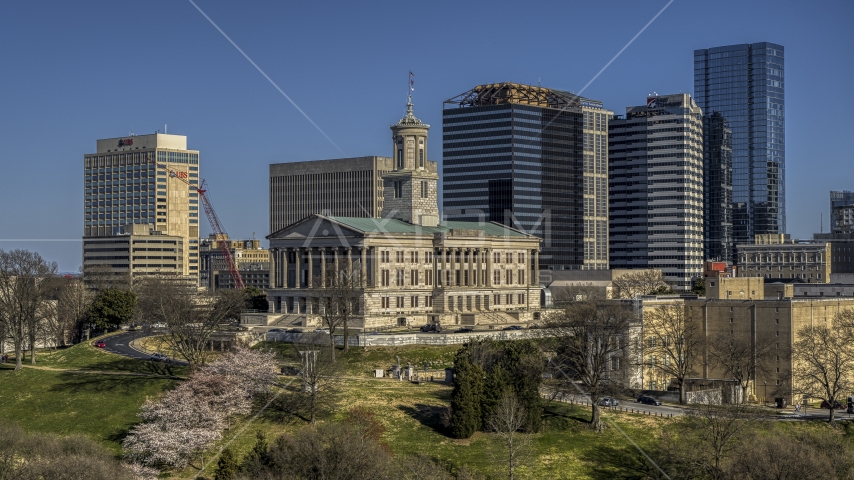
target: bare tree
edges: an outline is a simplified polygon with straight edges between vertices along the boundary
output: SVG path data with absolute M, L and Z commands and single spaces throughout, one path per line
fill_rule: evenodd
M 854 317 L 854 310 L 845 310 L 836 316 L 831 325 L 813 325 L 804 327 L 797 332 L 792 351 L 793 368 L 792 377 L 794 391 L 812 398 L 818 398 L 829 402 L 829 422 L 833 423 L 835 419 L 835 405 L 854 389 L 854 381 L 852 381 L 852 369 L 854 369 L 854 347 L 851 343 L 850 334 L 846 331 Z
M 15 370 L 22 369 L 23 350 L 27 342 L 31 351 L 30 361 L 33 366 L 36 362 L 35 348 L 43 307 L 43 302 L 47 299 L 49 282 L 56 274 L 57 267 L 55 262 L 47 262 L 37 253 L 24 250 L 16 250 L 6 251 L 0 250 L 0 321 L 6 324 L 6 330 L 15 348 L 16 362 Z
M 361 312 L 362 287 L 361 282 L 361 269 L 357 262 L 355 265 L 347 265 L 342 269 L 337 269 L 334 264 L 326 267 L 322 276 L 314 283 L 318 297 L 321 318 L 324 326 L 328 328 L 332 362 L 335 361 L 335 348 L 334 337 L 339 327 L 343 330 L 343 343 L 345 352 L 349 347 L 349 326 L 354 317 Z
M 632 299 L 639 295 L 647 295 L 652 294 L 657 291 L 669 289 L 668 284 L 664 281 L 661 271 L 657 270 L 638 270 L 640 271 L 623 274 L 614 279 L 612 283 L 613 287 L 616 291 L 613 298 Z
M 547 326 L 556 333 L 553 348 L 556 355 L 553 361 L 558 367 L 558 377 L 563 377 L 566 381 L 560 383 L 567 392 L 573 395 L 578 388 L 576 382 L 580 383 L 590 398 L 592 406 L 591 427 L 598 432 L 602 430 L 602 422 L 600 416 L 600 399 L 621 389 L 627 378 L 629 338 L 632 328 L 639 326 L 632 309 L 609 305 L 593 300 L 569 303 L 561 315 L 554 316 Z
M 707 350 L 711 364 L 718 367 L 738 382 L 741 389 L 741 402 L 746 401 L 748 388 L 751 380 L 755 381 L 758 373 L 768 373 L 768 368 L 764 361 L 769 354 L 774 344 L 771 339 L 762 339 L 754 340 L 748 337 L 735 335 L 724 332 L 720 332 L 709 339 L 707 346 Z
M 515 470 L 526 450 L 530 445 L 532 438 L 525 430 L 529 423 L 529 417 L 523 405 L 512 391 L 506 390 L 502 394 L 491 415 L 487 420 L 486 425 L 488 430 L 495 433 L 501 440 L 504 451 L 502 456 L 507 468 L 507 473 L 510 480 L 514 479 Z
M 681 416 L 672 427 L 663 430 L 655 443 L 650 447 L 657 451 L 650 453 L 656 460 L 656 465 L 665 476 L 660 475 L 646 465 L 642 467 L 646 474 L 641 478 L 712 479 L 751 478 L 732 475 L 733 465 L 738 462 L 740 454 L 751 447 L 760 435 L 756 434 L 756 427 L 768 423 L 759 421 L 762 417 L 761 411 L 743 404 L 733 405 L 717 405 L 708 402 L 693 405 L 688 415 Z
M 45 322 L 44 327 L 52 343 L 57 347 L 67 346 L 85 321 L 88 315 L 88 311 L 94 297 L 93 291 L 89 289 L 80 278 L 57 278 L 52 289 L 52 300 L 44 303 L 42 316 Z
M 139 315 L 151 322 L 166 324 L 168 335 L 164 338 L 167 345 L 187 361 L 193 371 L 207 362 L 210 353 L 208 346 L 212 334 L 228 319 L 237 317 L 244 304 L 244 297 L 239 290 L 220 290 L 212 294 L 198 294 L 193 286 L 175 278 L 152 276 L 141 280 L 136 287 L 139 297 Z
M 692 310 L 681 304 L 652 305 L 644 310 L 643 327 L 645 365 L 665 381 L 676 379 L 680 393 L 680 403 L 685 404 L 685 380 L 695 373 L 696 365 L 704 347 L 705 339 L 701 323 Z
M 305 419 L 314 424 L 321 413 L 334 409 L 337 402 L 341 377 L 340 369 L 341 365 L 333 361 L 331 353 L 328 349 L 319 349 L 312 343 L 302 345 L 295 345 L 287 353 L 286 361 L 299 364 L 298 379 L 289 385 L 283 393 L 277 399 L 275 407 L 286 415 L 295 415 Z

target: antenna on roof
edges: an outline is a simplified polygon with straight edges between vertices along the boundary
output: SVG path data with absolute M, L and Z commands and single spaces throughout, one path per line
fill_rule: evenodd
M 167 126 L 167 124 L 164 124 L 164 134 L 168 133 Z

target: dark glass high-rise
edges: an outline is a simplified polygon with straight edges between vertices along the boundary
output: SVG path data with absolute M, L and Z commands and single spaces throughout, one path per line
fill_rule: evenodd
M 763 42 L 694 50 L 694 97 L 709 121 L 715 114 L 725 121 L 731 131 L 732 169 L 732 246 L 742 243 L 753 243 L 755 234 L 769 234 L 786 233 L 785 206 L 785 110 L 784 87 L 784 47 L 777 44 Z M 725 235 L 725 227 L 705 230 L 716 235 Z M 718 244 L 725 239 L 720 237 L 709 239 L 707 245 Z

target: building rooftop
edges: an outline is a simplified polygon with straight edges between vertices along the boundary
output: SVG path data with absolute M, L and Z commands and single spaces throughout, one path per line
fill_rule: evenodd
M 319 217 L 363 233 L 433 235 L 437 233 L 448 233 L 452 235 L 459 231 L 477 231 L 489 236 L 499 237 L 538 238 L 535 236 L 495 222 L 487 222 L 445 221 L 434 227 L 421 226 L 395 219 L 383 218 L 348 217 L 328 216 L 315 214 L 297 223 L 305 221 L 313 217 Z M 288 226 L 266 237 L 273 238 L 278 233 L 292 226 Z
M 493 222 L 486 223 L 458 221 L 445 221 L 434 227 L 428 227 L 417 225 L 394 219 L 386 219 L 351 217 L 335 217 L 329 216 L 328 219 L 354 229 L 367 233 L 382 233 L 425 234 L 446 233 L 456 230 L 472 230 L 479 231 L 491 236 L 529 237 L 533 236 L 515 229 Z
M 569 92 L 537 86 L 533 86 L 509 82 L 479 85 L 473 89 L 450 99 L 446 100 L 443 104 L 460 107 L 468 107 L 507 104 L 521 104 L 552 108 L 578 107 L 583 106 L 598 108 L 603 108 L 602 102 L 585 98 Z

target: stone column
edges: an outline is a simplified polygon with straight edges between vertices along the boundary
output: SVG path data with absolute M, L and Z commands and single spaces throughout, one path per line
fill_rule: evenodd
M 360 255 L 361 266 L 360 279 L 360 288 L 367 288 L 367 247 L 363 246 L 362 245 Z
M 270 255 L 269 278 L 269 288 L 276 288 L 276 267 L 278 260 L 278 249 L 272 248 L 274 249 L 270 249 Z
M 483 250 L 478 248 L 479 249 L 475 249 L 475 253 L 476 257 L 475 262 L 475 278 L 474 287 L 482 287 L 482 263 L 481 258 Z
M 493 251 L 488 248 L 483 251 L 486 257 L 486 276 L 484 284 L 487 287 L 492 287 L 493 278 L 492 265 Z
M 279 255 L 281 255 L 282 263 L 282 268 L 279 269 L 279 275 L 281 275 L 279 282 L 279 285 L 283 288 L 288 288 L 288 258 L 291 249 L 287 248 L 283 248 Z
M 294 288 L 302 288 L 301 283 L 301 248 L 297 247 L 295 250 L 295 283 Z
M 374 246 L 376 247 L 372 247 L 371 264 L 373 274 L 372 283 L 372 287 L 378 287 L 380 283 L 379 276 L 379 267 L 380 253 L 378 247 Z
M 469 276 L 468 286 L 471 287 L 475 285 L 476 283 L 473 275 L 474 271 L 473 264 L 474 266 L 474 259 L 473 257 L 475 253 L 475 249 L 467 249 L 468 253 L 468 278 Z
M 347 274 L 349 277 L 352 273 L 353 267 L 352 257 L 352 253 L 353 247 L 350 247 L 346 249 L 347 255 Z
M 307 250 L 307 283 L 306 288 L 314 288 L 313 281 L 313 248 L 309 247 Z
M 448 286 L 456 286 L 456 249 L 454 248 L 449 249 L 450 258 L 450 262 L 448 280 Z
M 334 263 L 335 279 L 334 277 L 333 282 L 337 282 L 338 279 L 340 279 L 339 253 L 339 247 L 333 247 Z
M 320 248 L 321 262 L 320 272 L 321 278 L 321 286 L 325 288 L 327 284 L 326 281 L 326 248 Z
M 532 281 L 532 285 L 539 286 L 539 251 L 535 250 L 533 254 L 533 260 L 534 262 L 533 267 L 534 273 Z

